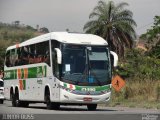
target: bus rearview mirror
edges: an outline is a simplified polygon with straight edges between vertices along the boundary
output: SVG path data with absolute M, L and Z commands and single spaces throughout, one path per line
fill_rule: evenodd
M 111 59 L 112 63 L 113 62 L 113 63 L 113 67 L 117 67 L 118 65 L 118 56 L 115 52 L 111 51 L 110 52 L 111 56 L 112 54 L 113 60 L 113 61 L 112 62 L 112 58 Z
M 59 48 L 55 48 L 55 49 L 57 56 L 57 63 L 60 64 L 62 63 L 62 54 L 60 49 Z

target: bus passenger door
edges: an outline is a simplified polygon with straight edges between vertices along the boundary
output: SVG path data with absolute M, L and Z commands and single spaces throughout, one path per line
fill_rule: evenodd
M 35 88 L 36 90 L 36 96 L 40 102 L 41 101 L 44 99 L 43 93 L 42 95 L 43 91 L 43 84 L 45 77 L 45 69 L 47 69 L 43 66 L 37 66 L 37 83 L 35 87 L 37 88 Z
M 36 90 L 37 88 L 36 94 L 36 96 L 40 102 L 41 101 L 43 100 L 43 93 L 42 95 L 43 91 L 43 80 L 44 82 L 43 78 L 44 79 L 43 77 L 39 77 L 38 79 L 37 77 L 37 83 Z
M 60 64 L 58 64 L 57 55 L 57 53 L 55 49 L 52 54 L 52 64 L 53 70 L 52 68 L 53 72 L 54 77 L 53 75 L 54 87 L 54 99 L 57 101 L 59 101 L 60 97 L 60 86 L 59 88 L 60 80 L 59 82 L 60 74 Z
M 60 95 L 58 94 L 60 94 L 59 90 L 60 92 L 58 81 L 59 80 L 55 77 L 53 77 L 53 82 L 54 80 L 53 84 L 54 82 L 53 86 L 53 90 L 52 93 L 54 101 L 57 101 L 58 103 Z

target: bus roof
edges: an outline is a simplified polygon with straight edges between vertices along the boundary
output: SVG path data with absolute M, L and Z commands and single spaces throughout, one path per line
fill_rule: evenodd
M 32 38 L 28 40 L 18 44 L 18 48 L 19 47 L 25 46 L 38 43 L 52 39 L 50 40 L 56 40 L 62 43 L 78 44 L 93 45 L 108 45 L 108 43 L 102 38 L 96 35 L 88 34 L 73 33 L 63 32 L 53 32 L 45 34 L 44 34 L 37 37 Z M 7 50 L 13 49 L 17 47 L 17 45 L 15 45 L 8 47 Z

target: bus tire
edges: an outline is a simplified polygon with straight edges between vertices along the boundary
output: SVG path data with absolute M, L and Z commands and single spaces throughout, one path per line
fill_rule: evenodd
M 89 111 L 95 111 L 97 107 L 97 104 L 88 104 L 87 107 Z
M 10 99 L 12 103 L 12 106 L 15 107 L 16 107 L 14 99 L 14 95 L 13 88 L 11 86 L 10 93 Z
M 59 110 L 60 108 L 60 104 L 55 102 L 52 102 L 52 106 L 54 110 Z
M 12 102 L 12 106 L 15 107 L 16 107 L 15 100 L 14 95 L 15 97 L 14 93 L 11 93 L 10 96 L 10 98 Z
M 17 107 L 21 107 L 22 105 L 20 100 L 19 99 L 19 92 L 17 88 L 15 91 L 15 93 L 13 98 L 13 102 L 16 108 Z
M 53 108 L 52 103 L 50 100 L 50 92 L 47 90 L 45 93 L 45 100 L 47 109 L 50 110 Z
M 29 102 L 25 101 L 21 101 L 21 107 L 28 107 L 29 106 Z
M 60 104 L 53 102 L 51 102 L 50 97 L 50 93 L 48 89 L 46 92 L 45 90 L 45 98 L 46 106 L 48 110 L 53 110 L 51 109 L 58 110 L 60 108 Z

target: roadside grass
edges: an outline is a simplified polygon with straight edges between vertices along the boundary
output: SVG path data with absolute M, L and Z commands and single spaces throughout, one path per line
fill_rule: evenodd
M 112 95 L 111 100 L 109 104 L 104 106 L 109 106 L 113 107 L 117 106 L 126 107 L 134 108 L 134 107 L 150 109 L 152 108 L 155 109 L 160 109 L 160 80 L 155 81 L 147 80 L 143 81 L 126 81 L 126 84 L 124 88 L 122 88 L 120 92 L 115 91 L 113 87 L 112 90 Z
M 105 105 L 105 106 L 114 107 L 124 107 L 135 108 L 139 108 L 154 109 L 160 109 L 160 102 L 147 102 L 149 101 L 141 102 L 135 102 L 127 101 L 128 100 L 121 102 L 114 102 L 116 101 L 112 102 L 114 101 L 110 102 L 110 104 L 109 105 Z

